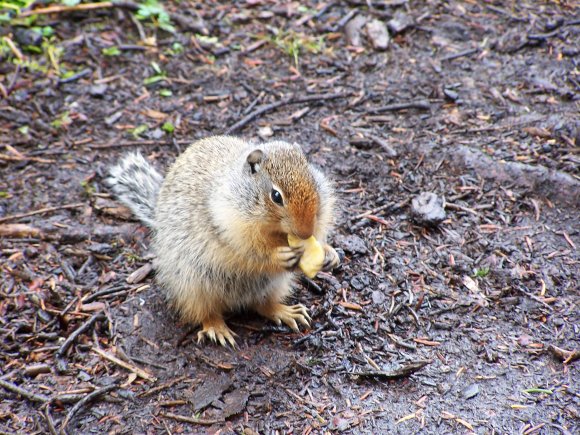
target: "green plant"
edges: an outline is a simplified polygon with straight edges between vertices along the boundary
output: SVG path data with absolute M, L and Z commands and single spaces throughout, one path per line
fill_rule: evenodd
M 162 81 L 166 80 L 166 74 L 165 72 L 161 70 L 160 66 L 155 62 L 151 62 L 151 66 L 153 69 L 155 73 L 154 75 L 147 77 L 143 82 L 145 86 L 149 85 Z
M 135 15 L 137 19 L 142 20 L 151 19 L 156 26 L 170 33 L 175 33 L 175 27 L 171 23 L 170 17 L 158 0 L 145 0 L 140 6 L 136 14 Z
M 482 278 L 486 277 L 489 273 L 490 272 L 490 268 L 488 267 L 483 267 L 481 268 L 476 268 L 474 271 L 474 277 L 477 278 Z
M 119 56 L 121 53 L 120 49 L 118 47 L 114 46 L 110 47 L 104 48 L 101 50 L 104 56 Z
M 66 129 L 72 122 L 72 120 L 69 115 L 70 115 L 68 111 L 65 111 L 59 115 L 49 124 L 54 127 L 58 129 Z
M 174 133 L 175 127 L 171 122 L 166 122 L 162 125 L 161 129 L 167 133 L 170 134 Z
M 82 180 L 80 184 L 84 191 L 87 196 L 89 197 L 93 196 L 96 191 L 96 190 L 93 184 L 88 180 Z
M 316 37 L 293 31 L 286 31 L 284 32 L 278 32 L 275 36 L 270 38 L 270 42 L 285 53 L 292 58 L 296 67 L 299 67 L 299 57 L 302 51 L 305 51 L 309 53 L 319 53 L 324 49 L 325 45 L 324 36 Z
M 148 130 L 148 126 L 144 124 L 142 124 L 138 126 L 131 130 L 131 133 L 135 139 L 139 139 L 140 136 Z

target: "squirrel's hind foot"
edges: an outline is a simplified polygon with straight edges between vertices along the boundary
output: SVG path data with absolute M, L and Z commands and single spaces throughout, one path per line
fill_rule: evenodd
M 300 304 L 290 306 L 279 303 L 271 303 L 271 302 L 256 307 L 257 312 L 261 315 L 271 320 L 279 325 L 283 322 L 285 324 L 293 330 L 299 332 L 298 323 L 306 327 L 311 327 L 309 322 L 311 319 L 307 311 L 306 307 Z
M 222 346 L 227 347 L 227 343 L 233 348 L 237 347 L 234 337 L 236 334 L 228 328 L 221 316 L 215 316 L 207 319 L 202 322 L 202 330 L 197 333 L 198 343 L 199 343 L 205 340 L 206 337 L 215 343 L 219 342 Z

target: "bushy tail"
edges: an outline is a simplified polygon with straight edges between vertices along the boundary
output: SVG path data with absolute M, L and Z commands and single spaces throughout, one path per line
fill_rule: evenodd
M 138 152 L 134 152 L 126 155 L 119 164 L 110 168 L 109 172 L 109 176 L 105 181 L 120 201 L 130 208 L 135 215 L 139 219 L 150 228 L 154 228 L 154 211 L 157 198 L 164 177 Z

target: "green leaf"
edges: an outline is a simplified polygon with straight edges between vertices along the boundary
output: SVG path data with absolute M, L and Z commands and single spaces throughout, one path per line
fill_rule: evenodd
M 484 267 L 482 268 L 478 268 L 474 270 L 474 277 L 478 278 L 482 278 L 487 276 L 489 274 L 490 270 L 490 268 L 488 267 Z
M 119 56 L 121 53 L 120 49 L 118 47 L 114 46 L 110 47 L 104 48 L 102 50 L 102 54 L 105 56 Z
M 159 90 L 159 95 L 165 97 L 169 97 L 173 95 L 171 90 L 169 89 L 163 89 Z
M 144 124 L 138 126 L 131 131 L 132 135 L 136 138 L 139 138 L 139 136 L 148 130 L 148 126 Z
M 55 32 L 52 26 L 45 26 L 41 28 L 42 35 L 47 38 L 53 36 Z
M 27 135 L 29 132 L 29 127 L 28 125 L 25 125 L 20 127 L 19 126 L 18 131 L 23 135 Z
M 166 122 L 162 125 L 161 129 L 166 132 L 170 134 L 174 133 L 175 127 L 172 123 L 168 122 Z
M 42 52 L 42 48 L 36 46 L 30 45 L 28 45 L 24 47 L 24 50 L 30 53 L 39 54 L 43 53 Z
M 164 75 L 154 75 L 143 80 L 144 85 L 148 85 L 156 83 L 167 79 L 166 78 Z
M 201 43 L 209 45 L 218 45 L 219 41 L 218 37 L 212 36 L 208 36 L 196 33 L 195 36 L 197 40 Z
M 162 74 L 162 71 L 158 63 L 154 61 L 152 61 L 151 64 L 152 67 L 157 74 Z
M 178 42 L 174 42 L 172 45 L 172 49 L 175 54 L 179 54 L 183 52 L 184 50 L 184 48 L 182 44 Z
M 58 129 L 68 127 L 72 122 L 68 111 L 64 111 L 66 112 L 61 113 L 57 118 L 50 123 L 50 125 Z
M 529 394 L 533 393 L 548 394 L 553 394 L 553 391 L 549 389 L 535 388 L 532 388 L 528 389 L 522 391 Z

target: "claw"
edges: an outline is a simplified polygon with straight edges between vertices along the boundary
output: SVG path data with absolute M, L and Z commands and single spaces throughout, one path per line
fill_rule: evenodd
M 328 245 L 324 245 L 325 256 L 324 261 L 322 268 L 323 271 L 330 271 L 336 268 L 340 263 L 340 259 L 338 254 L 332 246 Z
M 298 323 L 306 327 L 310 327 L 309 319 L 311 320 L 306 308 L 303 305 L 299 304 L 293 306 L 289 306 L 279 303 L 271 303 L 264 306 L 257 307 L 257 311 L 263 316 L 268 318 L 279 325 L 283 322 L 294 331 L 298 332 L 299 330 Z
M 228 343 L 233 348 L 237 347 L 234 337 L 236 334 L 229 329 L 221 317 L 206 320 L 202 322 L 203 326 L 202 330 L 197 333 L 198 343 L 201 343 L 207 337 L 214 343 L 220 342 L 218 343 L 226 348 Z
M 282 268 L 290 270 L 295 268 L 298 264 L 304 252 L 304 247 L 302 246 L 295 247 L 285 246 L 281 246 L 275 249 L 274 258 L 275 262 L 279 264 Z

